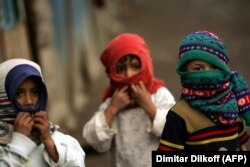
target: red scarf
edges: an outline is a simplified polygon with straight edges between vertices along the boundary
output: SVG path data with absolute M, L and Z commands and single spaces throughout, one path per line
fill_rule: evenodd
M 114 92 L 117 88 L 119 89 L 126 85 L 134 84 L 138 84 L 139 80 L 143 82 L 148 92 L 152 94 L 156 92 L 159 88 L 165 86 L 164 80 L 160 80 L 154 77 L 153 72 L 154 70 L 148 47 L 143 38 L 135 34 L 125 33 L 119 35 L 112 40 L 111 40 L 106 49 L 102 53 L 100 58 L 106 70 L 106 73 L 110 81 L 110 85 L 104 92 L 103 97 L 103 101 L 107 98 L 112 96 Z M 119 76 L 116 72 L 116 66 L 120 58 L 127 55 L 130 54 L 137 55 L 140 60 L 141 64 L 141 70 L 135 75 L 131 77 L 126 78 Z

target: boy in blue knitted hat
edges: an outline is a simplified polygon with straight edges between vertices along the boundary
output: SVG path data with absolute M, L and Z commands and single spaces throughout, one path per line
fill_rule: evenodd
M 238 72 L 230 70 L 229 61 L 227 48 L 223 40 L 212 32 L 204 31 L 196 31 L 186 36 L 183 40 L 179 49 L 179 60 L 177 64 L 176 71 L 180 75 L 182 90 L 180 101 L 169 111 L 164 129 L 162 133 L 158 150 L 164 151 L 183 150 L 211 150 L 215 151 L 224 150 L 232 151 L 241 150 L 247 150 L 245 143 L 248 141 L 249 137 L 245 129 L 245 125 L 250 126 L 250 95 L 247 84 L 243 77 Z

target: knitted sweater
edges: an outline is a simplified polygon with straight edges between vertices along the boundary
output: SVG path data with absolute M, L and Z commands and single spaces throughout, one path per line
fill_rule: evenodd
M 163 131 L 158 149 L 162 151 L 181 150 L 209 150 L 213 151 L 226 150 L 232 151 L 241 150 L 241 145 L 248 141 L 249 137 L 244 128 L 244 125 L 241 119 L 238 116 L 236 124 L 230 125 L 217 125 L 208 117 L 198 110 L 191 107 L 185 100 L 181 100 L 168 113 L 166 123 Z

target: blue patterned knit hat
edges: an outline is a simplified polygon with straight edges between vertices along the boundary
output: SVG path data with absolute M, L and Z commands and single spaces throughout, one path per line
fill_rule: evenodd
M 218 68 L 219 68 L 224 71 L 229 71 L 229 66 L 228 68 L 229 63 L 228 52 L 227 47 L 225 43 L 221 38 L 214 34 L 208 31 L 203 30 L 201 31 L 197 31 L 190 34 L 185 37 L 182 41 L 179 50 L 179 61 L 176 69 L 178 73 L 186 69 L 182 69 L 188 61 L 195 60 L 200 60 L 212 64 Z

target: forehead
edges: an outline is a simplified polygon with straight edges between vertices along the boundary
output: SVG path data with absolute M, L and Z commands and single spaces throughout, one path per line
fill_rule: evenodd
M 131 61 L 132 60 L 136 60 L 140 61 L 140 59 L 137 55 L 129 54 L 130 55 L 125 55 L 118 60 L 118 63 L 123 63 L 130 60 Z
M 25 79 L 20 83 L 19 87 L 26 85 L 31 85 L 34 86 L 32 85 L 37 86 L 38 85 L 38 81 L 36 77 L 29 77 Z

